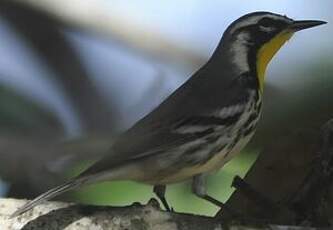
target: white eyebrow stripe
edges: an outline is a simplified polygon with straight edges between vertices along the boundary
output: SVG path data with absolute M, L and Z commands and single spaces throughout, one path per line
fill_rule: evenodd
M 240 28 L 244 27 L 258 23 L 259 20 L 266 17 L 273 19 L 280 20 L 284 19 L 282 17 L 278 15 L 270 14 L 269 15 L 265 14 L 265 15 L 252 16 L 251 18 L 247 18 L 242 21 L 238 22 L 230 31 L 230 33 L 232 33 Z M 287 19 L 286 20 L 287 22 Z
M 238 22 L 230 31 L 230 33 L 232 33 L 240 28 L 253 24 L 257 23 L 262 17 L 263 19 L 263 17 L 261 14 L 260 16 L 249 18 L 248 18 L 245 20 L 241 22 Z
M 269 32 L 274 31 L 274 28 L 270 27 L 259 26 L 259 29 L 264 32 Z

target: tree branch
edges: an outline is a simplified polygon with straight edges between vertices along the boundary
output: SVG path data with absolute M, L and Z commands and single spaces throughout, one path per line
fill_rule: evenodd
M 0 199 L 0 225 L 2 230 L 27 230 L 31 229 L 38 230 L 42 229 L 55 230 L 63 229 L 67 230 L 92 229 L 103 229 L 122 230 L 126 229 L 137 230 L 147 229 L 148 230 L 174 230 L 183 229 L 196 230 L 209 229 L 220 230 L 224 229 L 243 230 L 269 229 L 280 230 L 315 230 L 315 228 L 283 226 L 259 224 L 246 226 L 234 223 L 227 226 L 218 222 L 216 218 L 189 214 L 175 213 L 171 213 L 160 210 L 158 203 L 155 199 L 150 200 L 147 205 L 135 204 L 125 207 L 109 207 L 101 206 L 79 205 L 57 202 L 47 202 L 39 206 L 17 218 L 9 219 L 8 216 L 16 209 L 27 201 L 10 199 Z

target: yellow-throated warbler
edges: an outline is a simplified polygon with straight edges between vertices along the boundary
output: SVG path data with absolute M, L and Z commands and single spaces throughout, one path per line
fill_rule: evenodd
M 22 214 L 35 206 L 64 192 L 91 183 L 110 180 L 132 180 L 154 185 L 154 191 L 168 210 L 169 208 L 165 198 L 165 185 L 171 183 L 193 178 L 193 193 L 217 205 L 223 204 L 206 194 L 205 175 L 220 168 L 237 153 L 241 150 L 254 134 L 261 111 L 265 69 L 272 57 L 279 49 L 296 31 L 324 24 L 324 21 L 295 21 L 287 17 L 267 12 L 254 12 L 246 15 L 233 22 L 226 30 L 218 46 L 209 61 L 160 105 L 117 139 L 107 154 L 100 160 L 78 176 L 66 183 L 50 190 L 30 201 L 13 213 L 12 217 Z

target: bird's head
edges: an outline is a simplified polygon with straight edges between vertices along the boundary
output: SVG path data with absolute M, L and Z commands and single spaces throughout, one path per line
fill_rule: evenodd
M 240 71 L 251 71 L 255 70 L 258 77 L 260 88 L 263 89 L 264 76 L 267 65 L 272 58 L 285 42 L 290 39 L 295 32 L 316 26 L 326 23 L 322 21 L 308 20 L 296 21 L 281 15 L 268 12 L 255 12 L 243 16 L 232 23 L 225 32 L 222 39 L 223 43 L 231 53 L 233 63 L 237 65 Z

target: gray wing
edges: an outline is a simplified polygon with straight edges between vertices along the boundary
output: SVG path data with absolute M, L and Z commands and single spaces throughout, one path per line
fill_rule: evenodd
M 83 176 L 95 174 L 108 170 L 132 160 L 144 157 L 147 157 L 165 152 L 169 149 L 174 148 L 194 139 L 203 134 L 201 132 L 192 134 L 172 132 L 174 128 L 181 124 L 186 125 L 190 125 L 198 119 L 205 117 L 223 107 L 237 103 L 245 98 L 243 86 L 238 79 L 226 80 L 220 75 L 215 75 L 208 70 L 203 68 L 198 71 L 190 80 L 179 88 L 161 104 L 118 138 L 108 153 L 79 176 Z

